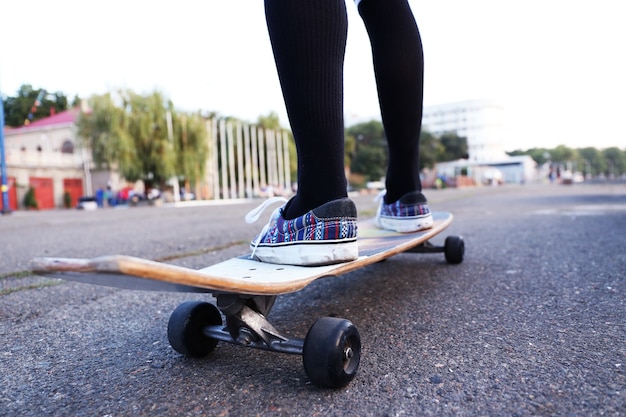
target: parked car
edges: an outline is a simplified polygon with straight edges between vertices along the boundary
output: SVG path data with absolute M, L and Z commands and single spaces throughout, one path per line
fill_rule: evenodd
M 96 210 L 98 207 L 97 202 L 95 197 L 83 196 L 84 197 L 80 197 L 77 203 L 76 207 L 77 209 L 88 210 Z

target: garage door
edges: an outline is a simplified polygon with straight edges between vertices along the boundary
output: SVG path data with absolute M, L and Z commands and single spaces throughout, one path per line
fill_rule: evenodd
M 82 179 L 73 179 L 69 178 L 63 180 L 64 194 L 67 193 L 71 196 L 71 202 L 70 207 L 75 207 L 77 203 L 79 198 L 83 195 L 83 188 Z
M 35 198 L 37 202 L 39 209 L 50 209 L 55 208 L 54 197 L 53 178 L 31 177 L 29 181 L 30 186 L 34 188 L 35 192 Z

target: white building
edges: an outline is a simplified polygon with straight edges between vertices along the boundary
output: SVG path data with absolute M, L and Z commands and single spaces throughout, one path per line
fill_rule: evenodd
M 494 100 L 472 100 L 424 107 L 422 124 L 424 129 L 437 137 L 447 133 L 454 133 L 467 139 L 469 159 L 439 163 L 436 168 L 439 174 L 448 177 L 457 177 L 462 173 L 473 179 L 476 184 L 497 182 L 522 183 L 536 180 L 536 164 L 529 156 L 513 157 L 508 156 L 504 149 L 505 138 L 504 115 L 504 107 Z
M 504 107 L 492 100 L 472 100 L 425 107 L 423 113 L 422 125 L 425 130 L 437 136 L 447 133 L 455 133 L 459 136 L 467 138 L 469 161 L 476 163 L 506 159 L 504 148 Z
M 87 166 L 88 156 L 84 153 L 77 135 L 75 121 L 79 109 L 71 109 L 16 128 L 4 128 L 7 171 L 9 187 L 9 203 L 12 211 L 19 208 L 27 191 L 32 187 L 39 209 L 50 209 L 63 206 L 65 192 L 71 197 L 70 205 L 74 206 L 79 198 L 88 193 L 91 184 Z

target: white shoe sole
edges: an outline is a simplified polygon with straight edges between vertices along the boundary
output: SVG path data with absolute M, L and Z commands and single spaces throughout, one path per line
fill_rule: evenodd
M 254 258 L 262 262 L 278 264 L 304 266 L 315 266 L 328 265 L 355 260 L 358 258 L 358 246 L 356 240 L 346 241 L 347 242 L 337 241 L 333 243 L 299 242 L 296 243 L 290 242 L 268 246 L 258 246 L 254 254 Z
M 428 215 L 411 217 L 405 217 L 401 218 L 380 216 L 377 219 L 378 226 L 383 229 L 403 233 L 408 233 L 415 232 L 431 228 L 433 225 L 433 219 L 431 214 Z

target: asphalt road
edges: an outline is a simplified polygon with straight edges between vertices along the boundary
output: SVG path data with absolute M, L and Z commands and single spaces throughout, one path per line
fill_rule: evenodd
M 86 212 L 70 211 L 20 212 L 0 217 L 0 416 L 122 416 L 126 415 L 227 416 L 281 415 L 324 416 L 431 416 L 626 415 L 626 185 L 545 185 L 429 191 L 432 209 L 453 211 L 456 220 L 446 234 L 462 235 L 467 243 L 464 263 L 449 266 L 440 255 L 404 254 L 338 278 L 319 280 L 302 291 L 280 297 L 269 318 L 284 333 L 303 336 L 317 317 L 333 315 L 351 319 L 361 332 L 363 347 L 360 371 L 349 387 L 339 390 L 320 389 L 310 384 L 298 356 L 274 354 L 221 343 L 205 360 L 193 360 L 178 355 L 168 344 L 166 330 L 169 315 L 182 300 L 212 298 L 199 295 L 129 291 L 34 277 L 28 271 L 28 260 L 37 256 L 85 257 L 116 253 L 148 257 L 197 268 L 247 252 L 247 242 L 263 225 L 246 225 L 242 216 L 259 202 L 184 208 L 147 207 Z M 370 196 L 356 198 L 361 218 L 373 216 L 375 206 Z

